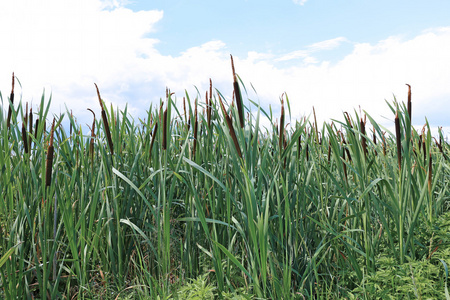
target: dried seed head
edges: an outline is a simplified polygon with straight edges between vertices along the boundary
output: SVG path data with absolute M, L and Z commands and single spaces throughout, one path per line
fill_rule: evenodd
M 410 121 L 411 123 L 412 121 L 412 110 L 411 93 L 411 86 L 409 84 L 405 84 L 408 86 L 408 93 L 407 108 Z
M 163 137 L 162 146 L 163 150 L 166 150 L 167 146 L 167 132 L 168 128 L 167 119 L 167 107 L 164 111 L 163 120 Z
M 14 85 L 15 81 L 14 72 L 12 74 L 12 88 L 10 96 L 11 105 L 12 104 L 14 103 Z M 8 105 L 7 125 L 8 130 L 10 127 L 11 115 L 12 113 L 11 106 Z
M 243 104 L 241 95 L 238 82 L 237 81 L 237 77 L 235 73 L 234 62 L 233 63 L 233 58 L 230 54 L 231 58 L 232 69 L 233 75 L 233 79 L 234 93 L 236 98 L 236 102 L 238 111 L 239 119 L 241 128 L 245 127 L 244 126 L 244 119 Z
M 224 115 L 227 125 L 229 129 L 229 132 L 235 146 L 237 152 L 240 158 L 242 158 L 241 150 L 240 149 L 235 132 L 233 127 L 231 118 L 230 117 L 227 113 L 221 98 L 219 93 L 218 92 L 218 97 L 222 111 Z
M 46 165 L 46 186 L 50 186 L 51 184 L 52 167 L 54 151 L 53 141 L 54 133 L 55 119 L 53 119 L 52 128 L 51 127 L 50 138 L 50 142 L 48 147 Z

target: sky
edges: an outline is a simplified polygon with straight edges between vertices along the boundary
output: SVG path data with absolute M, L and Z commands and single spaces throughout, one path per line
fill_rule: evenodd
M 443 126 L 445 135 L 450 134 L 450 0 L 409 1 L 399 0 L 231 0 L 225 1 L 127 0 L 16 0 L 0 2 L 0 88 L 4 104 L 11 90 L 11 76 L 13 71 L 22 85 L 16 85 L 15 94 L 36 110 L 44 90 L 46 99 L 52 94 L 51 112 L 55 114 L 71 110 L 81 124 L 91 123 L 90 107 L 101 115 L 94 84 L 99 86 L 103 100 L 120 109 L 127 107 L 130 115 L 136 120 L 144 117 L 151 104 L 156 105 L 165 95 L 166 87 L 176 94 L 177 103 L 181 103 L 186 91 L 191 99 L 203 100 L 211 79 L 214 85 L 230 102 L 233 88 L 230 55 L 233 55 L 236 71 L 246 88 L 243 98 L 255 101 L 265 110 L 272 108 L 274 115 L 280 113 L 280 96 L 287 95 L 290 102 L 292 123 L 305 116 L 310 116 L 314 107 L 319 121 L 343 120 L 343 112 L 366 111 L 383 126 L 392 127 L 394 116 L 385 101 L 407 101 L 407 83 L 412 86 L 413 124 L 421 128 L 427 119 L 432 127 Z

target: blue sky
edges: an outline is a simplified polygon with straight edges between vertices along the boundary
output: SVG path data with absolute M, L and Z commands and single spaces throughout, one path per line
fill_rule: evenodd
M 204 95 L 211 77 L 214 86 L 230 98 L 232 82 L 229 54 L 233 54 L 237 72 L 249 89 L 248 97 L 259 102 L 267 109 L 270 104 L 278 113 L 280 96 L 286 92 L 290 98 L 293 118 L 307 117 L 315 106 L 319 120 L 342 119 L 342 112 L 362 108 L 387 126 L 391 126 L 392 115 L 384 101 L 393 99 L 394 95 L 401 101 L 405 100 L 407 90 L 405 83 L 411 84 L 413 93 L 413 124 L 422 126 L 427 118 L 433 126 L 444 126 L 449 134 L 450 72 L 450 1 L 285 0 L 271 1 L 238 0 L 226 1 L 187 1 L 53 0 L 41 1 L 17 0 L 0 3 L 0 67 L 0 90 L 4 98 L 10 93 L 10 77 L 13 70 L 22 83 L 21 98 L 36 106 L 44 89 L 53 95 L 52 112 L 65 111 L 65 106 L 72 110 L 82 124 L 89 122 L 90 114 L 85 108 L 97 109 L 94 81 L 99 85 L 104 100 L 120 108 L 127 106 L 134 117 L 142 117 L 150 104 L 158 102 L 165 94 L 165 87 L 169 87 L 181 101 L 186 88 L 191 98 L 196 98 L 196 87 Z M 254 86 L 257 94 L 251 91 L 250 84 Z

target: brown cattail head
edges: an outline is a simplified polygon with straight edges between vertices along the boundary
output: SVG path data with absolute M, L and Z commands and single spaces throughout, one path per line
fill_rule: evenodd
M 154 130 L 153 132 L 151 141 L 149 151 L 149 156 L 151 160 L 151 154 L 152 150 L 155 140 L 157 134 L 158 126 L 158 121 L 156 121 L 154 126 Z
M 279 147 L 280 155 L 281 155 L 284 143 L 284 128 L 285 116 L 284 105 L 283 96 L 282 94 L 281 101 L 281 114 L 280 118 L 279 137 Z
M 298 158 L 300 157 L 301 149 L 302 149 L 301 140 L 301 135 L 302 137 L 301 133 L 298 138 L 298 145 L 297 149 L 298 147 L 297 154 Z
M 377 143 L 376 135 L 375 131 L 375 127 L 373 125 L 373 142 L 375 146 Z M 375 150 L 374 149 L 374 154 L 377 155 L 377 151 Z
M 351 120 L 349 114 L 346 112 L 344 112 L 344 113 L 346 117 L 347 123 L 350 127 L 351 128 L 353 128 Z
M 401 153 L 402 149 L 401 144 L 401 139 L 400 124 L 398 115 L 398 111 L 397 110 L 395 117 L 395 122 L 396 136 L 397 152 L 399 171 L 401 168 L 401 159 L 402 161 Z
M 28 124 L 29 128 L 29 132 L 28 143 L 31 150 L 32 144 L 32 137 L 31 139 L 32 131 L 33 119 L 32 108 L 30 108 Z
M 22 124 L 22 139 L 25 153 L 29 153 L 28 142 L 27 134 L 26 130 L 27 124 L 27 118 L 28 106 L 28 102 L 26 102 L 26 107 L 24 116 Z
M 46 186 L 50 186 L 51 182 L 52 168 L 53 158 L 54 150 L 53 141 L 54 133 L 55 119 L 53 119 L 52 127 L 51 129 L 50 136 L 50 140 L 47 153 L 46 168 Z
M 408 92 L 407 109 L 410 121 L 412 124 L 412 111 L 411 94 L 411 86 L 409 84 L 405 84 L 408 86 Z
M 183 107 L 185 119 L 186 124 L 187 123 L 187 119 L 186 104 L 186 100 L 184 96 L 183 99 Z
M 431 153 L 430 151 L 429 158 L 428 175 L 428 191 L 430 196 L 431 196 L 432 180 L 432 158 Z
M 375 127 L 373 125 L 373 142 L 376 146 L 377 142 L 375 130 Z
M 11 105 L 12 104 L 14 103 L 14 86 L 15 80 L 14 73 L 13 71 L 12 78 L 12 88 L 10 96 Z M 7 127 L 9 130 L 10 126 L 11 116 L 12 112 L 11 110 L 11 106 L 8 106 L 7 124 Z
M 345 152 L 346 148 L 345 150 L 344 148 L 342 156 L 343 160 L 343 163 L 344 177 L 347 184 L 348 182 L 347 169 L 345 160 L 346 160 L 345 156 L 346 150 Z
M 233 76 L 233 82 L 234 90 L 238 112 L 241 129 L 242 128 L 244 127 L 244 119 L 243 104 L 241 95 L 237 78 L 235 71 L 233 59 L 232 55 L 229 56 L 231 56 L 231 60 Z
M 365 135 L 366 135 L 365 127 L 365 123 L 361 117 L 360 123 L 361 131 L 361 142 L 363 150 L 365 156 L 367 156 L 367 147 Z
M 22 125 L 22 139 L 25 153 L 29 153 L 28 145 L 28 141 L 27 137 L 26 128 L 25 122 L 23 122 Z
M 105 112 L 104 109 L 101 97 L 97 86 L 94 82 L 96 88 L 99 101 L 101 107 L 101 111 L 102 119 L 105 129 L 105 131 L 107 139 L 111 154 L 114 155 L 113 143 L 112 141 L 111 134 L 107 117 Z
M 331 154 L 331 139 L 329 139 L 328 147 L 328 151 L 327 156 L 328 162 L 330 162 Z
M 350 162 L 351 160 L 352 162 L 352 159 L 349 149 L 346 147 L 344 147 L 347 154 L 347 156 Z M 344 136 L 342 132 L 341 131 L 341 136 L 343 144 L 345 145 L 347 144 Z
M 383 155 L 386 156 L 386 143 L 385 136 L 385 132 L 382 132 L 383 144 Z
M 241 150 L 240 149 L 237 139 L 232 123 L 232 121 L 225 108 L 221 98 L 219 93 L 218 96 L 218 97 L 220 105 L 226 121 L 227 125 L 229 129 L 229 132 L 235 146 L 237 152 L 240 158 L 242 158 Z
M 164 109 L 163 120 L 163 137 L 162 146 L 163 150 L 166 150 L 167 148 L 167 132 L 168 128 L 167 123 L 167 106 L 165 110 Z
M 306 145 L 306 152 L 305 150 L 306 156 L 306 160 L 309 161 L 309 146 L 310 134 L 308 134 L 308 139 Z

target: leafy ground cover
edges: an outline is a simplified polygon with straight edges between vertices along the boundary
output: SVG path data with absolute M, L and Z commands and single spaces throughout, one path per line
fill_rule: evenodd
M 107 108 L 97 87 L 98 103 L 92 103 L 93 123 L 87 133 L 69 112 L 59 116 L 48 116 L 50 100 L 43 95 L 37 113 L 14 100 L 14 80 L 10 97 L 3 99 L 0 114 L 0 296 L 9 299 L 189 299 L 382 299 L 391 298 L 448 299 L 449 225 L 449 177 L 448 146 L 441 133 L 434 139 L 428 123 L 419 131 L 411 126 L 411 100 L 388 103 L 396 126 L 394 134 L 381 126 L 367 113 L 344 114 L 341 121 L 326 122 L 320 125 L 313 119 L 290 120 L 289 98 L 283 94 L 280 99 L 281 115 L 275 116 L 248 98 L 233 66 L 234 101 L 229 106 L 222 95 L 211 87 L 204 97 L 176 99 L 169 91 L 157 107 L 150 106 L 145 119 L 134 120 L 125 110 Z M 262 117 L 267 117 L 272 125 L 268 128 L 259 125 Z M 61 125 L 63 119 L 71 122 L 68 129 Z M 101 117 L 94 115 L 101 108 Z

